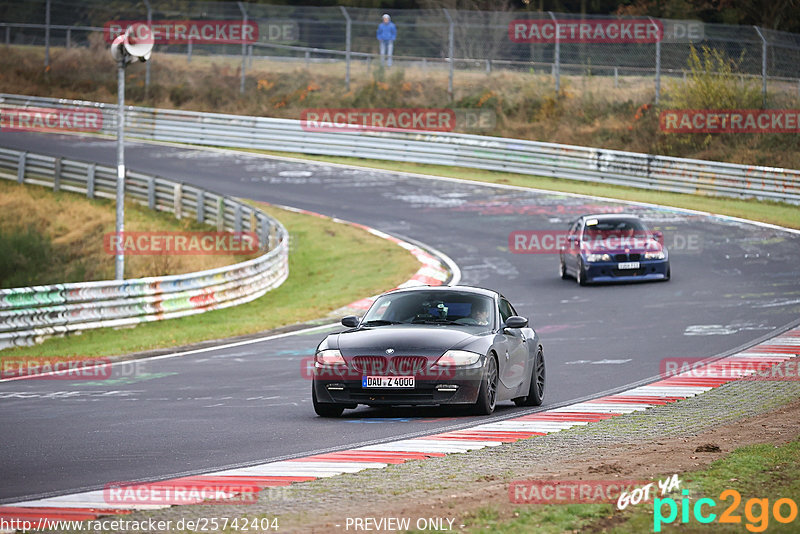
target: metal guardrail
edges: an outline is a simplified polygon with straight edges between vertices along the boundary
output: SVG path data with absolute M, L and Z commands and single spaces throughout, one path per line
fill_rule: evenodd
M 358 132 L 334 132 L 312 131 L 303 128 L 300 121 L 295 120 L 134 107 L 127 107 L 126 133 L 137 138 L 202 145 L 269 150 L 435 164 L 511 172 L 635 187 L 652 190 L 728 197 L 765 199 L 800 204 L 800 170 L 744 165 L 513 139 L 453 133 L 364 131 Z M 61 108 L 90 107 L 103 112 L 103 133 L 115 133 L 115 105 L 72 100 L 0 94 L 0 106 Z
M 288 233 L 281 223 L 259 210 L 233 199 L 192 186 L 128 170 L 126 178 L 126 198 L 148 205 L 152 209 L 175 213 L 176 217 L 194 217 L 197 221 L 215 226 L 219 230 L 257 232 L 260 247 L 265 253 L 251 260 L 215 269 L 176 275 L 123 280 L 113 280 L 4 289 L 0 289 L 0 348 L 33 344 L 49 336 L 103 327 L 122 326 L 192 315 L 248 302 L 281 285 L 288 275 Z M 0 178 L 85 194 L 89 197 L 115 198 L 116 169 L 97 164 L 0 148 Z

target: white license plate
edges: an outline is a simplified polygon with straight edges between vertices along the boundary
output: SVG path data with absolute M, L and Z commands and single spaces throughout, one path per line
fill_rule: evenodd
M 639 262 L 622 262 L 618 264 L 618 269 L 622 270 L 631 269 L 637 269 L 641 266 Z
M 364 376 L 362 379 L 362 388 L 415 388 L 415 376 Z

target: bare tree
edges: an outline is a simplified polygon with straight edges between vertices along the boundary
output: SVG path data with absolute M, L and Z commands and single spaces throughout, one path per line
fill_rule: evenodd
M 422 0 L 421 4 L 425 9 L 438 10 L 447 9 L 454 21 L 454 33 L 455 55 L 459 57 L 474 59 L 492 59 L 496 57 L 499 50 L 508 44 L 508 26 L 513 17 L 514 6 L 510 0 Z M 446 52 L 447 43 L 443 45 Z

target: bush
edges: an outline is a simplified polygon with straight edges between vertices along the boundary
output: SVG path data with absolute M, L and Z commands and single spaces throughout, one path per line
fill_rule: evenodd
M 53 261 L 52 241 L 32 227 L 26 229 L 0 229 L 0 248 L 3 252 L 0 256 L 0 287 L 6 288 L 33 285 L 40 271 L 41 265 L 50 265 Z

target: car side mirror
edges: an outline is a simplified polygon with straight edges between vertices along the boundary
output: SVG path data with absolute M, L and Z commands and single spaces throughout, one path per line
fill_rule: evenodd
M 524 317 L 518 316 L 511 316 L 506 320 L 505 327 L 508 328 L 517 329 L 526 327 L 528 324 L 528 319 Z
M 652 235 L 657 241 L 661 242 L 663 239 L 663 233 L 660 231 L 654 231 L 653 233 L 652 231 Z
M 360 322 L 359 317 L 351 315 L 346 317 L 342 318 L 341 323 L 342 325 L 350 328 L 354 328 L 358 326 Z

